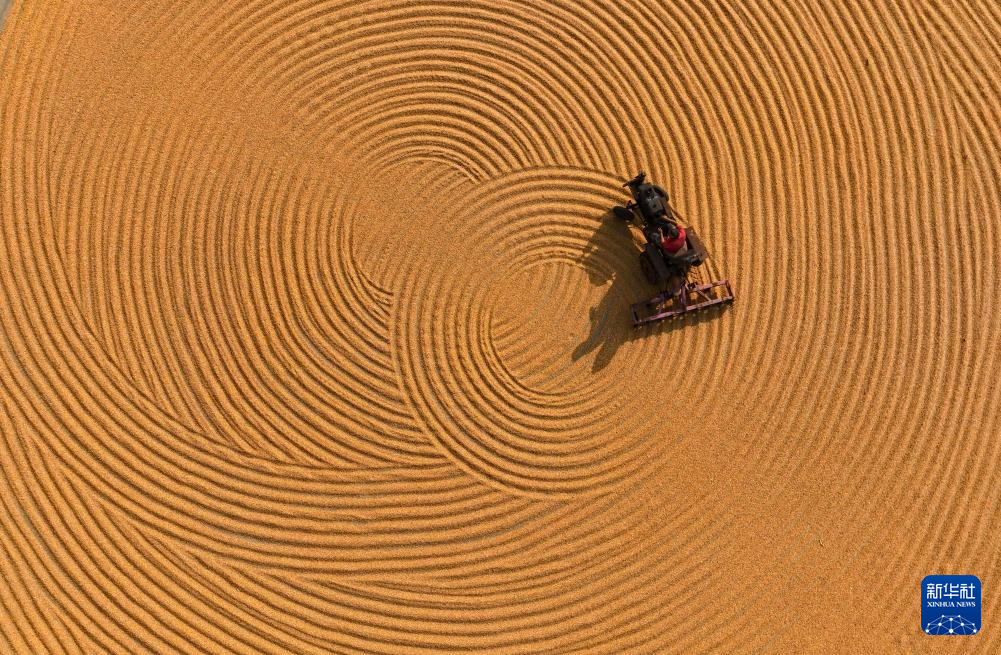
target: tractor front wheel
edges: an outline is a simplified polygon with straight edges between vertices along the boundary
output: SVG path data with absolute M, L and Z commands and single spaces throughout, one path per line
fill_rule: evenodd
M 614 216 L 619 219 L 623 221 L 628 222 L 633 219 L 633 215 L 632 211 L 628 208 L 624 206 L 615 206 L 612 210 Z

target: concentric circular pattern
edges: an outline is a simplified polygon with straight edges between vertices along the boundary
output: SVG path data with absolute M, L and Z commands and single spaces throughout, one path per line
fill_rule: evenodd
M 627 298 L 651 293 L 641 281 L 629 228 L 607 213 L 615 180 L 603 175 L 565 173 L 558 169 L 535 169 L 498 177 L 478 185 L 476 195 L 449 221 L 463 226 L 439 261 L 425 256 L 401 289 L 393 322 L 399 333 L 392 349 L 399 357 L 402 385 L 429 437 L 461 467 L 503 490 L 528 493 L 544 498 L 610 492 L 609 486 L 632 479 L 639 468 L 663 461 L 662 410 L 644 411 L 652 396 L 667 404 L 670 395 L 659 390 L 643 391 L 643 371 L 662 356 L 653 338 L 625 343 L 630 334 Z M 675 383 L 683 386 L 688 376 L 683 370 Z M 604 284 L 593 294 L 591 281 Z
M 982 633 L 935 647 L 997 653 L 1001 646 L 990 596 L 998 572 L 1001 405 L 997 264 L 1001 208 L 1001 75 L 1001 10 L 996 3 L 579 2 L 416 2 L 305 0 L 165 2 L 15 1 L 0 35 L 0 584 L 0 652 L 475 653 L 916 652 L 932 648 L 915 611 L 920 578 L 938 572 L 978 574 L 987 590 Z M 638 233 L 607 215 L 638 168 L 662 184 L 714 253 L 705 275 L 733 279 L 739 300 L 731 309 L 635 332 L 628 325 L 628 305 L 651 294 L 637 269 Z

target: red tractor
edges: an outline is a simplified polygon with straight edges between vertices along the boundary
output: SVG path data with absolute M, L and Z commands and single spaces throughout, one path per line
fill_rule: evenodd
M 649 300 L 633 304 L 631 310 L 634 326 L 639 326 L 719 305 L 733 303 L 734 295 L 729 280 L 721 280 L 704 283 L 689 281 L 692 269 L 705 263 L 709 256 L 704 244 L 691 227 L 685 227 L 678 223 L 670 206 L 668 194 L 659 186 L 645 181 L 645 173 L 640 172 L 636 177 L 624 184 L 631 191 L 632 201 L 624 206 L 616 206 L 612 214 L 625 221 L 638 220 L 646 241 L 639 258 L 641 270 L 650 284 L 660 288 L 661 292 Z

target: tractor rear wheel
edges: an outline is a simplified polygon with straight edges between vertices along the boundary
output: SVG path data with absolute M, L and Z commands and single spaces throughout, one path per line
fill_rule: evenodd
M 650 255 L 646 252 L 642 252 L 639 257 L 641 270 L 644 276 L 651 285 L 658 285 L 659 281 L 654 265 L 650 258 Z

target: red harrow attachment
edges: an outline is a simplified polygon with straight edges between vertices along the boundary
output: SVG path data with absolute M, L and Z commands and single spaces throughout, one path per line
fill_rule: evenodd
M 633 304 L 630 308 L 634 327 L 688 314 L 715 306 L 732 303 L 735 298 L 729 280 L 720 280 L 702 284 L 694 282 L 683 283 L 673 290 L 664 291 L 649 300 Z

